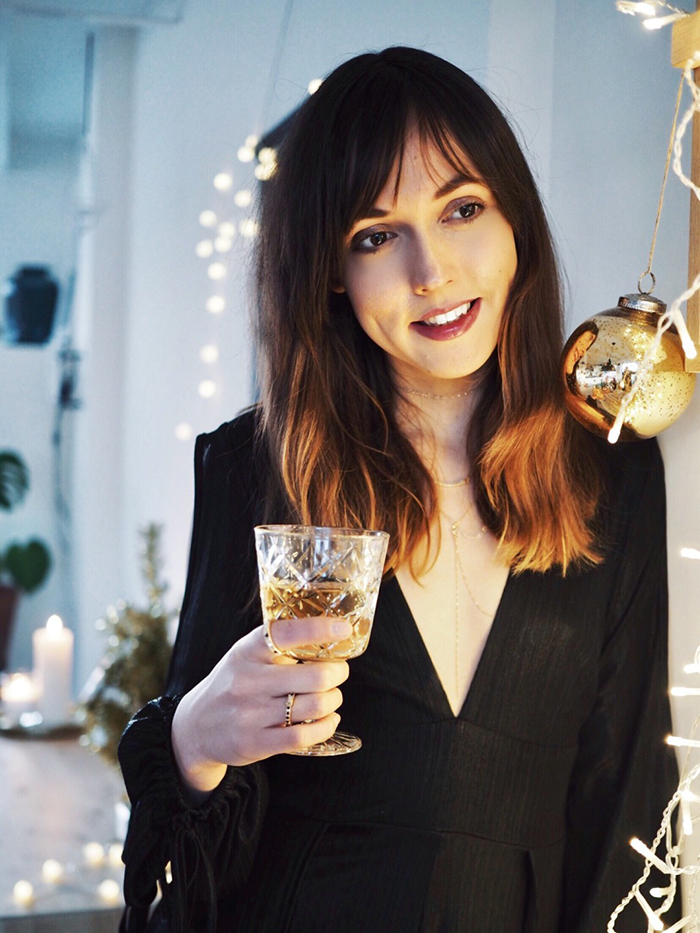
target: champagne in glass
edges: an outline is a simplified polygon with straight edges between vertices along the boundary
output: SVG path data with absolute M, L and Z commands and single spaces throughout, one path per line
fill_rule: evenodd
M 297 525 L 267 525 L 255 527 L 255 535 L 263 618 L 265 631 L 274 644 L 274 631 L 277 621 L 324 615 L 341 617 L 352 623 L 351 637 L 336 642 L 298 646 L 283 653 L 300 661 L 352 659 L 364 652 L 369 639 L 390 535 L 380 531 Z M 337 732 L 328 741 L 294 752 L 303 755 L 336 755 L 354 751 L 361 747 L 361 739 L 346 733 Z

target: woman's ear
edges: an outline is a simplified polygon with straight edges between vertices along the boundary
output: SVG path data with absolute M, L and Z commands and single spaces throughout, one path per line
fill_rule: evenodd
M 340 282 L 333 282 L 331 285 L 331 290 L 338 294 L 342 294 L 346 292 L 345 286 Z

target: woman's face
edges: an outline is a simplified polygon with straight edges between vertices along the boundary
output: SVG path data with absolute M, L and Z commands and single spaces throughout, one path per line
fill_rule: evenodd
M 401 383 L 418 388 L 450 391 L 443 381 L 463 378 L 481 368 L 496 347 L 501 319 L 518 260 L 512 229 L 501 213 L 489 188 L 471 176 L 458 176 L 436 148 L 422 147 L 416 132 L 407 137 L 398 193 L 394 201 L 396 167 L 368 216 L 355 224 L 346 240 L 343 277 L 337 291 L 346 291 L 361 328 L 384 351 Z

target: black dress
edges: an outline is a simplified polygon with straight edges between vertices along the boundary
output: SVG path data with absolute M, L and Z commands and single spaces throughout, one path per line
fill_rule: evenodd
M 667 689 L 667 599 L 663 467 L 656 442 L 613 447 L 600 442 L 601 469 L 608 475 L 609 495 L 598 516 L 607 555 L 603 565 L 563 577 L 556 572 L 510 575 L 466 700 L 455 718 L 396 578 L 382 585 L 369 650 L 351 663 L 351 678 L 343 685 L 342 726 L 364 740 L 359 752 L 330 760 L 281 755 L 246 768 L 229 768 L 223 782 L 200 809 L 187 806 L 171 755 L 168 730 L 178 698 L 203 678 L 234 642 L 260 622 L 260 607 L 249 599 L 257 578 L 251 528 L 260 520 L 265 456 L 254 448 L 254 413 L 248 413 L 197 441 L 195 517 L 186 596 L 166 695 L 137 713 L 121 739 L 120 760 L 134 811 L 125 848 L 127 913 L 122 929 L 140 930 L 166 861 L 172 861 L 168 924 L 163 917 L 157 929 L 214 929 L 214 902 L 218 902 L 216 930 L 239 933 L 604 933 L 609 915 L 642 871 L 643 863 L 627 844 L 633 834 L 651 843 L 677 781 L 676 759 L 662 741 L 670 729 Z M 647 929 L 642 911 L 633 903 L 616 923 L 618 932 Z

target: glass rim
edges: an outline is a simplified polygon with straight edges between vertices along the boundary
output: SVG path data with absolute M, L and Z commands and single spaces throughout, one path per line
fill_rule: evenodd
M 262 533 L 284 534 L 291 537 L 306 538 L 313 536 L 326 539 L 336 536 L 340 538 L 372 538 L 388 540 L 390 536 L 388 532 L 370 529 L 292 524 L 267 524 L 254 526 L 255 534 Z

